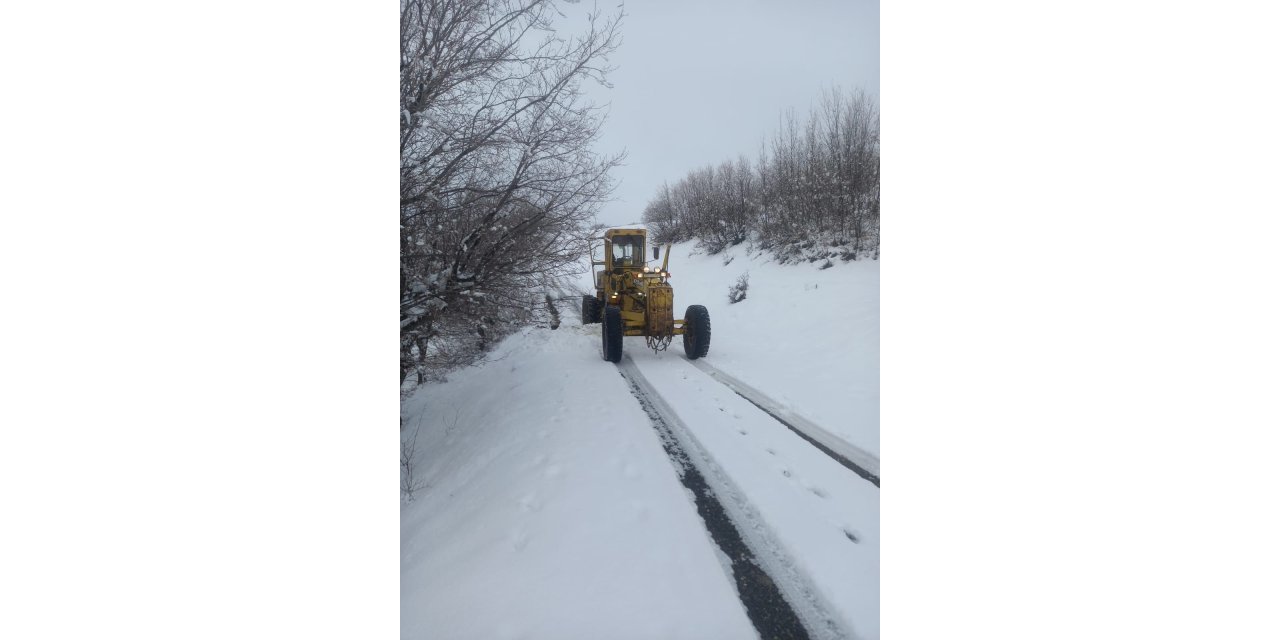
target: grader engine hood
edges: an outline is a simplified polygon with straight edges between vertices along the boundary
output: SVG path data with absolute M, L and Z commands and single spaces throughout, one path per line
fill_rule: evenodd
M 650 281 L 647 291 L 646 329 L 649 336 L 666 337 L 673 335 L 674 328 L 673 305 L 673 288 L 668 284 Z

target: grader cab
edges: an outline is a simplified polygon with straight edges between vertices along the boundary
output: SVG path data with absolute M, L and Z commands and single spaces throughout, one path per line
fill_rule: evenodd
M 673 318 L 673 290 L 669 282 L 671 275 L 667 268 L 670 252 L 670 244 L 660 267 L 646 265 L 646 229 L 608 229 L 603 236 L 603 259 L 592 261 L 595 277 L 595 296 L 583 295 L 582 315 L 584 324 L 602 323 L 602 353 L 605 361 L 620 362 L 623 336 L 644 336 L 648 347 L 660 352 L 668 347 L 674 335 L 682 335 L 685 354 L 691 360 L 707 355 L 710 338 L 709 314 L 703 305 L 688 306 L 682 318 Z M 653 248 L 653 259 L 656 264 L 659 254 L 659 247 Z

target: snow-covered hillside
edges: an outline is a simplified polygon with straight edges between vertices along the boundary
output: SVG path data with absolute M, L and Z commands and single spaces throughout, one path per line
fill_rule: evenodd
M 425 386 L 403 404 L 407 438 L 417 434 L 413 468 L 419 487 L 402 511 L 402 636 L 406 638 L 754 638 L 762 626 L 759 602 L 779 593 L 812 638 L 879 638 L 879 490 L 685 358 L 677 337 L 670 350 L 655 355 L 640 338 L 626 338 L 620 366 L 601 360 L 599 325 L 581 326 L 576 300 L 565 300 L 559 329 L 530 328 L 508 338 L 481 365 L 457 372 L 446 383 Z M 878 457 L 878 262 L 776 265 L 739 247 L 717 256 L 690 256 L 690 245 L 678 245 L 670 256 L 678 315 L 689 304 L 705 304 L 712 317 L 711 350 L 703 363 L 749 385 L 777 404 Z M 727 290 L 744 270 L 751 275 L 746 301 L 729 305 Z M 756 565 L 769 575 L 763 588 L 744 576 Z M 714 512 L 719 508 L 731 522 L 728 539 Z

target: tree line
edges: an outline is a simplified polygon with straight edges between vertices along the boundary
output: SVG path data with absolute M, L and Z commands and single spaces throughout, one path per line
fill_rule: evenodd
M 622 156 L 601 156 L 591 149 L 604 118 L 601 108 L 584 100 L 583 81 L 605 82 L 607 56 L 618 46 L 621 14 L 591 13 L 579 34 L 555 33 L 552 19 L 561 14 L 554 0 L 401 0 L 400 121 L 400 278 L 401 380 L 426 381 L 436 373 L 471 361 L 492 341 L 525 320 L 587 252 L 586 227 L 614 188 L 610 173 Z
M 777 132 L 763 140 L 755 163 L 745 157 L 692 171 L 673 186 L 665 183 L 644 209 L 644 221 L 660 242 L 696 241 L 711 254 L 748 240 L 787 259 L 820 242 L 825 246 L 839 246 L 845 258 L 879 257 L 879 108 L 875 101 L 861 89 L 847 94 L 837 88 L 826 92 L 802 124 L 792 110 L 786 113 Z

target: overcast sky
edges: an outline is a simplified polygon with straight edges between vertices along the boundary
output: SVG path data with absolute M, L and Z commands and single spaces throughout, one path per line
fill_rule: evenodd
M 863 88 L 879 98 L 879 2 L 875 0 L 633 0 L 626 2 L 622 46 L 609 60 L 619 68 L 609 76 L 614 88 L 586 87 L 594 101 L 613 104 L 598 147 L 601 152 L 627 150 L 626 165 L 614 173 L 619 182 L 616 199 L 600 212 L 600 221 L 610 225 L 639 221 L 645 205 L 665 180 L 674 184 L 690 170 L 745 154 L 755 162 L 762 136 L 776 131 L 780 114 L 789 107 L 804 115 L 826 87 Z M 589 2 L 565 7 L 576 13 L 586 12 Z M 610 7 L 617 2 L 601 2 L 600 7 Z

